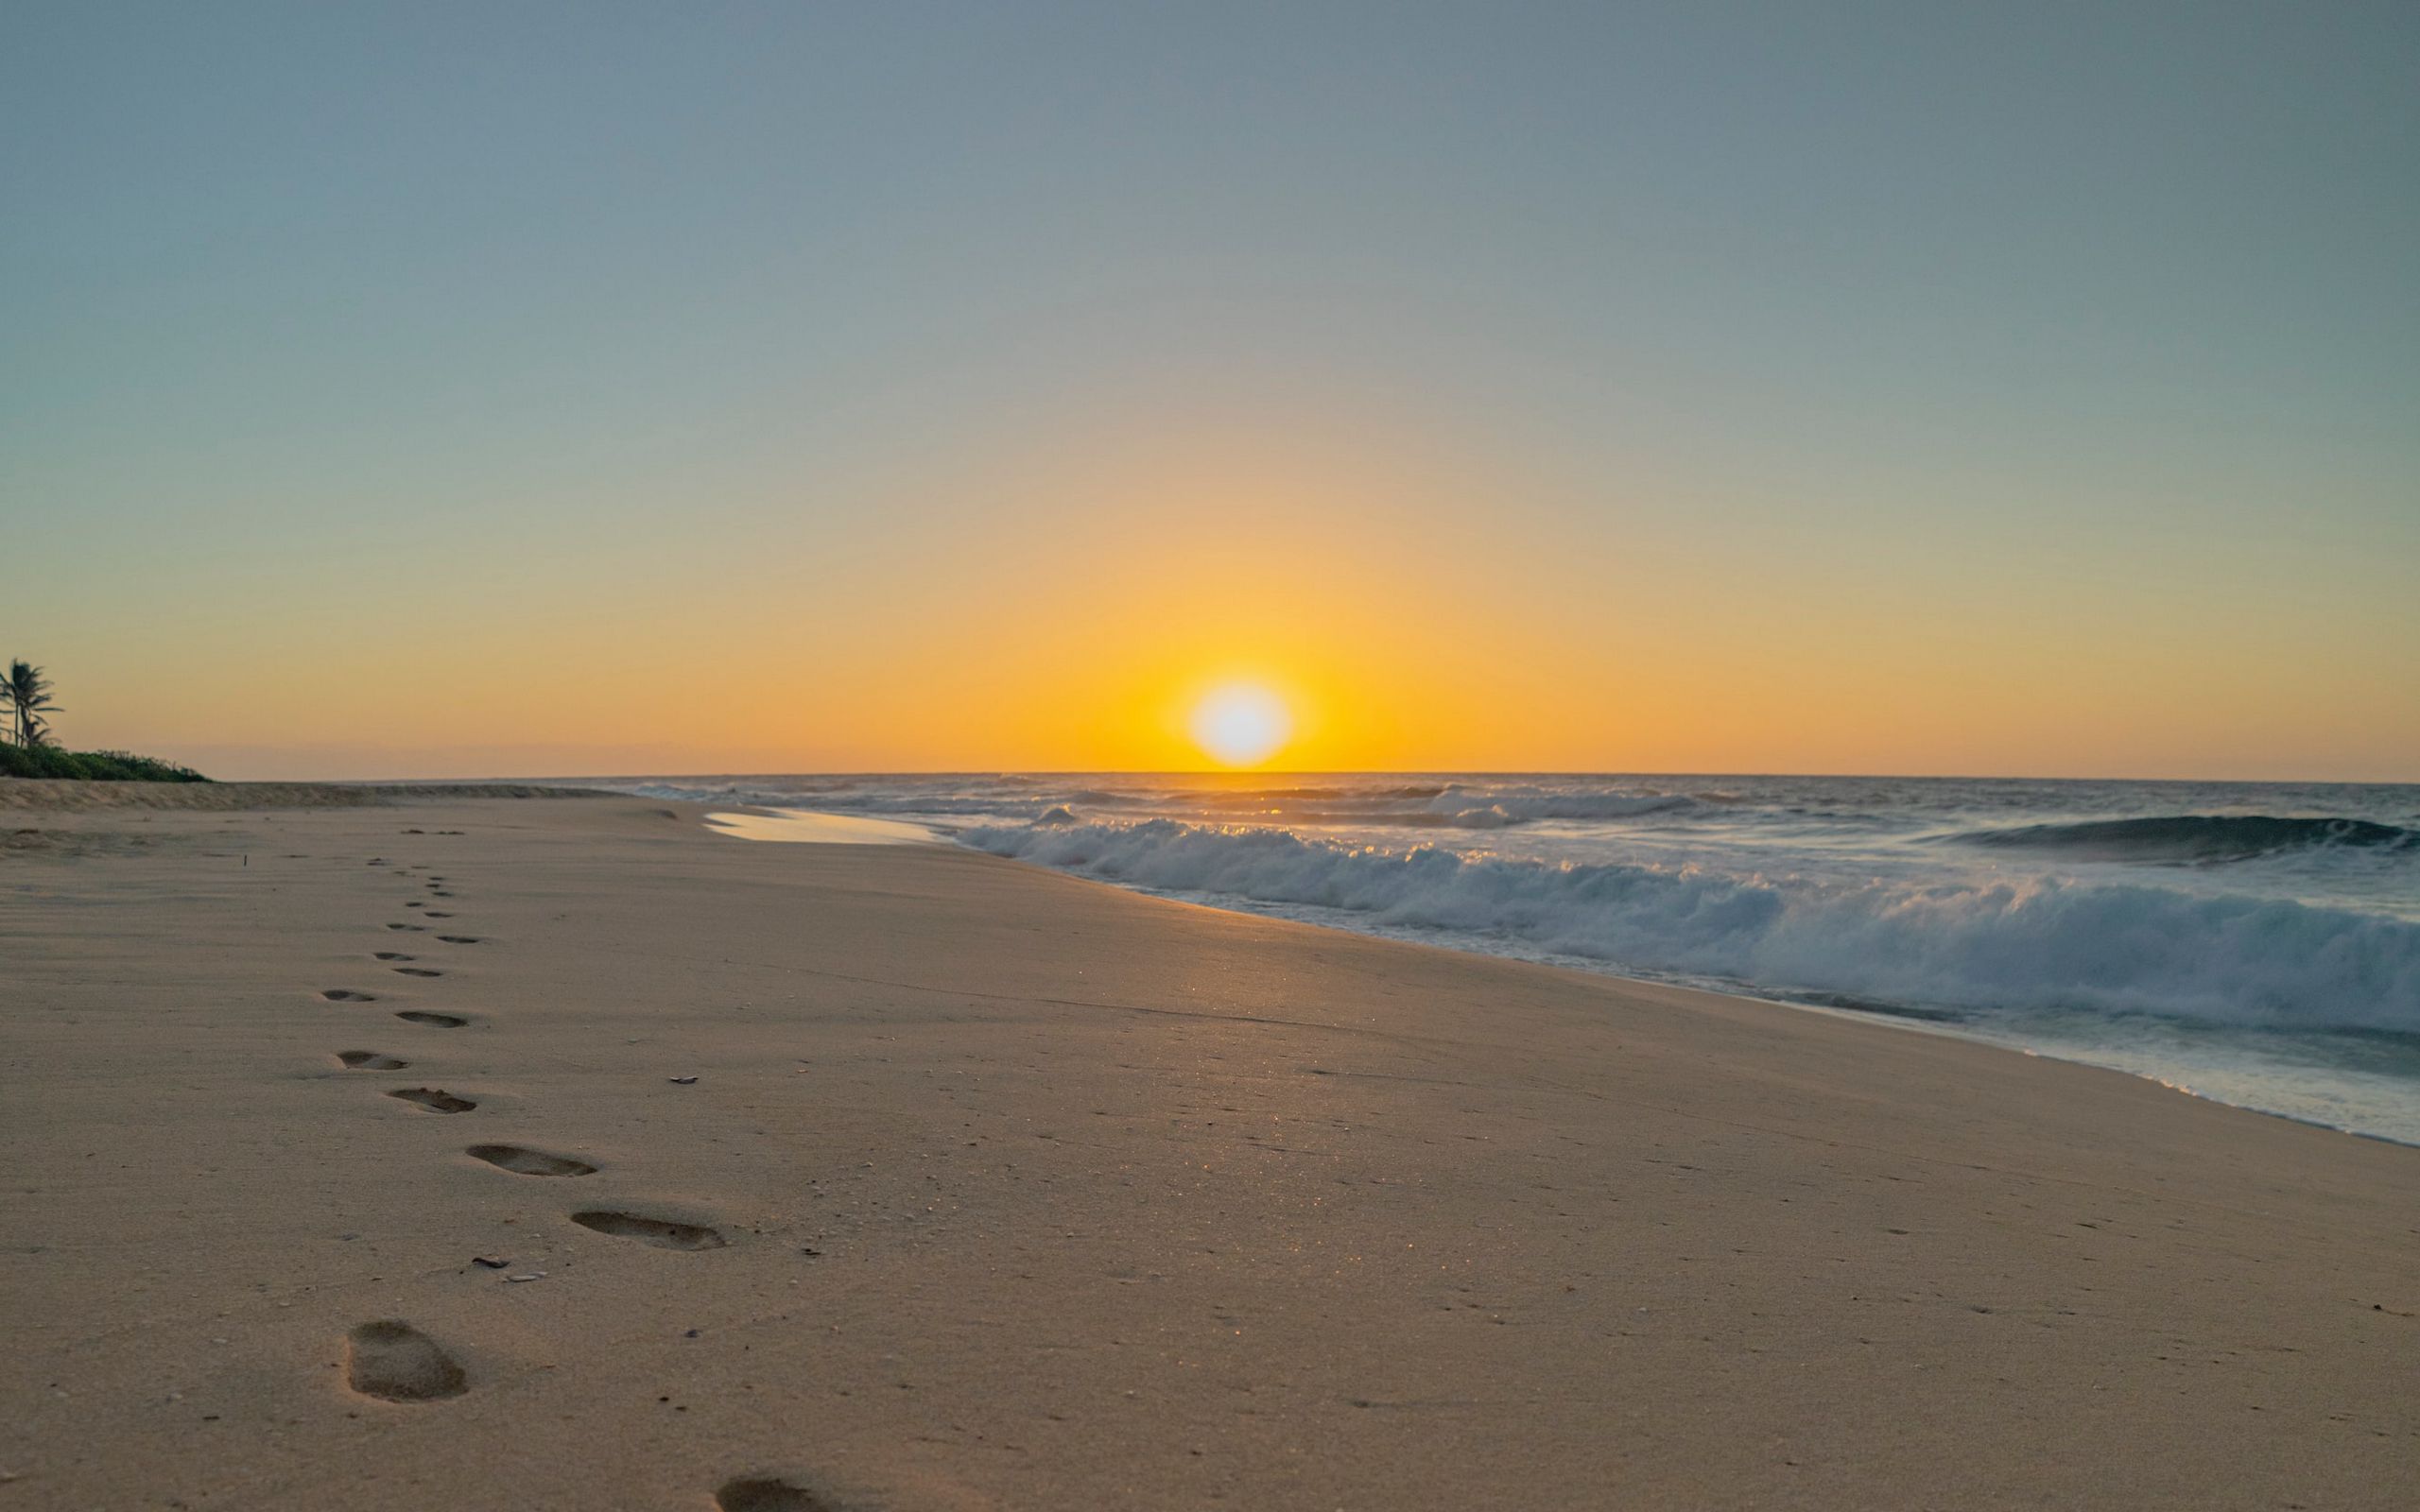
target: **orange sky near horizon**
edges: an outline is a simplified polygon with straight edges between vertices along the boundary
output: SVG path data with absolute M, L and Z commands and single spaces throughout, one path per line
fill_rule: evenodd
M 2179 556 L 2168 583 L 2123 556 L 2100 567 L 2009 535 L 1897 563 L 1828 547 L 1818 521 L 1766 521 L 1758 535 L 1725 532 L 1722 500 L 1682 514 L 1613 500 L 1575 508 L 1566 485 L 1378 431 L 1315 444 L 1244 431 L 1162 444 L 1005 448 L 965 467 L 910 470 L 871 489 L 860 535 L 770 501 L 739 546 L 660 533 L 547 535 L 458 518 L 434 530 L 328 533 L 195 573 L 177 551 L 153 552 L 135 612 L 81 627 L 64 655 L 24 644 L 57 679 L 71 744 L 152 750 L 229 777 L 452 776 L 830 770 L 1190 770 L 1213 765 L 1186 728 L 1199 697 L 1224 681 L 1262 684 L 1286 699 L 1296 728 L 1267 765 L 1300 770 L 1758 771 L 2384 780 L 2420 779 L 2420 701 L 2377 698 L 2397 669 L 2389 639 L 2346 633 L 2328 593 L 2358 562 L 2306 576 L 2238 562 L 2268 601 L 2211 600 L 2196 585 L 2226 563 L 2224 540 Z

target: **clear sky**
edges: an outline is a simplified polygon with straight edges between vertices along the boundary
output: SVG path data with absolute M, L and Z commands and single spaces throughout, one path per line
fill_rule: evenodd
M 139 5 L 12 1 L 0 17 L 0 649 L 50 669 L 72 747 L 132 746 L 236 776 L 1197 766 L 1184 710 L 1222 681 L 1265 687 L 1295 720 L 1279 765 L 1342 768 L 1822 771 L 2420 779 L 2420 5 Z

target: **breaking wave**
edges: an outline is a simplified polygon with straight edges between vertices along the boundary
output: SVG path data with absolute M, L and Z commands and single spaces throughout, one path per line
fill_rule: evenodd
M 2204 862 L 2253 859 L 2287 851 L 2328 847 L 2410 849 L 2420 843 L 2420 833 L 2391 824 L 2351 817 L 2278 817 L 2263 816 L 2167 816 L 2071 823 L 2052 823 L 1981 832 L 1955 837 L 1962 843 L 1996 847 L 2052 850 L 2081 859 Z
M 1582 957 L 1636 972 L 1709 978 L 1778 991 L 1976 1011 L 2040 1009 L 2152 1014 L 2246 1027 L 2420 1032 L 2420 924 L 2284 900 L 2191 894 L 2145 884 L 2089 884 L 2049 877 L 2014 881 L 1850 883 L 1634 864 L 1558 865 L 1458 854 L 1429 846 L 1399 851 L 1298 836 L 1280 831 L 1156 820 L 1124 825 L 1086 823 L 972 829 L 961 839 L 990 852 L 1156 890 L 1344 912 L 1376 927 L 1447 932 L 1483 948 Z M 2123 828 L 2118 825 L 2042 826 L 2045 831 Z

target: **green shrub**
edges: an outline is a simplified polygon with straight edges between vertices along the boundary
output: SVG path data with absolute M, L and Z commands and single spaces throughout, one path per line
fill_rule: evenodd
M 0 776 L 22 778 L 195 782 L 210 781 L 202 774 L 179 765 L 120 751 L 75 753 L 53 747 L 27 747 L 0 743 Z
M 95 774 L 110 780 L 187 782 L 201 782 L 211 781 L 201 773 L 181 765 L 123 751 L 104 751 L 88 754 L 82 758 L 87 765 L 105 764 L 116 769 L 112 772 Z

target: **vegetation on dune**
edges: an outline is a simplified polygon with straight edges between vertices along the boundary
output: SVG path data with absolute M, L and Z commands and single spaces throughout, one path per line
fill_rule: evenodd
M 200 773 L 176 764 L 125 752 L 71 752 L 50 745 L 30 747 L 0 743 L 0 777 L 194 782 L 210 781 Z
M 18 659 L 10 662 L 0 688 L 0 777 L 77 780 L 197 782 L 209 781 L 199 773 L 179 765 L 120 751 L 79 753 L 64 750 L 54 742 L 45 715 L 60 712 L 43 670 Z

